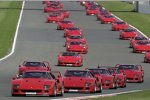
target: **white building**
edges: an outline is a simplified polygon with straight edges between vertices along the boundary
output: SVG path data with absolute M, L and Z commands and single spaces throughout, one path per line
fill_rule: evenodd
M 142 13 L 146 13 L 150 14 L 150 1 L 139 1 L 138 4 L 138 12 Z

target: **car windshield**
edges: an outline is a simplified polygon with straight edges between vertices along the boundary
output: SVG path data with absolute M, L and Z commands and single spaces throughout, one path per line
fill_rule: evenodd
M 68 71 L 65 73 L 65 77 L 73 76 L 74 77 L 86 77 L 87 75 L 87 71 Z
M 147 38 L 143 37 L 135 37 L 135 40 L 147 40 Z
M 148 41 L 138 41 L 137 44 L 142 45 L 146 45 L 150 44 L 150 42 Z
M 135 69 L 135 65 L 119 65 L 118 68 L 120 70 L 134 70 Z
M 135 32 L 137 30 L 133 29 L 125 29 L 124 32 Z
M 69 28 L 66 29 L 70 30 L 79 30 L 81 28 L 76 27 L 73 27 Z
M 119 22 L 121 21 L 117 22 L 114 23 L 118 24 L 125 24 L 125 22 Z
M 71 23 L 71 21 L 61 21 L 61 23 Z
M 78 56 L 80 54 L 73 52 L 65 52 L 61 55 L 64 56 Z
M 41 62 L 26 62 L 25 61 L 24 66 L 29 67 L 41 67 L 41 66 L 45 67 L 45 64 Z
M 81 42 L 70 42 L 71 45 L 83 45 L 83 43 Z
M 115 69 L 109 69 L 109 71 L 112 75 L 113 74 L 116 72 Z
M 113 16 L 107 16 L 107 15 L 104 17 L 109 18 L 113 18 Z
M 70 36 L 71 39 L 82 39 L 82 36 Z
M 105 69 L 88 69 L 94 74 L 108 74 L 108 71 Z
M 59 15 L 57 14 L 51 14 L 50 17 L 57 17 Z
M 25 78 L 50 78 L 50 75 L 46 72 L 25 72 L 22 77 Z

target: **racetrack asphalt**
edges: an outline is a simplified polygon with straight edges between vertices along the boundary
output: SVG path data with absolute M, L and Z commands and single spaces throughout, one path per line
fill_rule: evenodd
M 119 32 L 115 31 L 111 31 L 111 24 L 100 24 L 100 21 L 96 21 L 96 16 L 86 16 L 84 8 L 78 2 L 74 2 L 64 1 L 64 8 L 68 10 L 72 16 L 68 19 L 74 21 L 76 25 L 81 27 L 87 39 L 89 46 L 89 51 L 87 55 L 84 55 L 84 66 L 76 68 L 77 67 L 60 67 L 56 66 L 57 62 L 57 55 L 59 51 L 66 51 L 64 46 L 65 40 L 63 37 L 63 31 L 56 30 L 57 27 L 56 24 L 44 23 L 46 22 L 47 14 L 42 11 L 44 6 L 41 1 L 26 1 L 24 10 L 19 29 L 16 45 L 15 53 L 8 58 L 0 62 L 0 99 L 3 100 L 45 100 L 57 98 L 75 97 L 79 96 L 96 95 L 101 95 L 98 93 L 94 94 L 84 93 L 65 93 L 63 97 L 11 97 L 11 80 L 12 76 L 16 74 L 18 69 L 18 65 L 25 60 L 30 61 L 50 61 L 52 70 L 60 70 L 63 74 L 66 69 L 83 69 L 86 67 L 90 68 L 95 67 L 99 64 L 100 65 L 108 65 L 113 66 L 116 64 L 139 64 L 143 65 L 145 72 L 145 79 L 144 83 L 128 83 L 126 88 L 120 88 L 116 89 L 104 90 L 102 94 L 121 92 L 133 90 L 150 89 L 150 79 L 149 77 L 150 67 L 148 63 L 143 63 L 144 58 L 144 54 L 138 54 L 132 53 L 132 49 L 129 48 L 129 41 L 123 40 L 119 40 Z

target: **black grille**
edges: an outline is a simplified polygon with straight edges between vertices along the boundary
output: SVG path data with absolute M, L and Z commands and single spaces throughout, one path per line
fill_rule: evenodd
M 42 90 L 20 90 L 23 92 L 42 92 Z

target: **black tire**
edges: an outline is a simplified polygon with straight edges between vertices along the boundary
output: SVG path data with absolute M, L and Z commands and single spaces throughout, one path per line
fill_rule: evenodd
M 146 57 L 144 57 L 144 63 L 147 63 Z
M 100 85 L 100 91 L 99 89 L 98 93 L 102 93 L 103 87 L 102 86 L 102 82 Z
M 63 96 L 64 92 L 64 87 L 62 86 L 61 92 L 60 96 Z
M 54 92 L 53 96 L 56 97 L 57 95 L 57 89 L 55 84 L 54 88 Z

